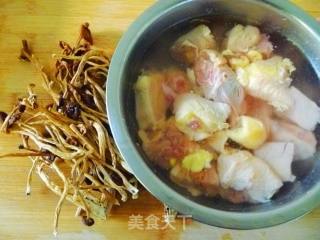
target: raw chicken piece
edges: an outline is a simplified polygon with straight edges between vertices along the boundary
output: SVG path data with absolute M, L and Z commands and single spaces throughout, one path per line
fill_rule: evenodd
M 247 115 L 260 120 L 263 124 L 265 127 L 267 134 L 268 136 L 270 132 L 271 117 L 272 119 L 273 110 L 272 106 L 271 106 L 264 101 L 257 98 L 255 98 L 249 95 L 248 94 L 245 98 L 244 103 L 242 108 L 243 114 Z
M 171 168 L 170 162 L 171 160 L 176 161 L 181 160 L 182 158 L 195 151 L 200 147 L 195 143 L 189 140 L 188 137 L 178 130 L 173 119 L 169 119 L 162 127 L 157 130 L 146 132 L 142 131 L 138 132 L 143 143 L 143 148 L 150 160 L 162 168 L 167 169 Z
M 294 144 L 289 142 L 268 142 L 263 145 L 258 149 L 254 151 L 255 156 L 256 156 L 264 161 L 271 166 L 274 171 L 279 175 L 282 180 L 283 181 L 287 181 L 292 182 L 295 180 L 295 176 L 292 175 L 291 168 L 291 164 L 293 160 L 294 150 Z
M 281 179 L 275 174 L 269 166 L 260 159 L 253 156 L 250 152 L 246 151 L 236 151 L 234 152 L 221 154 L 218 160 L 218 172 L 221 186 L 226 189 L 230 188 L 236 190 L 241 190 L 245 194 L 243 198 L 255 203 L 261 202 L 265 202 L 269 201 L 271 197 L 275 194 L 282 185 Z
M 269 201 L 271 198 L 281 187 L 283 185 L 281 180 L 265 162 L 258 158 L 254 158 L 252 161 L 253 166 L 254 170 L 254 177 L 252 181 L 252 186 L 246 191 L 249 197 L 251 202 L 256 203 L 261 203 Z
M 180 94 L 189 92 L 191 89 L 191 85 L 185 72 L 178 68 L 176 68 L 172 67 L 163 71 L 163 73 L 165 77 L 165 79 L 162 85 L 163 90 L 169 107 L 170 106 L 171 106 L 178 94 L 179 95 Z
M 246 190 L 252 186 L 252 180 L 254 176 L 254 170 L 251 161 L 252 156 L 249 152 L 245 151 L 239 151 L 232 154 L 221 154 L 218 160 L 218 173 L 220 181 L 221 186 L 226 189 L 231 188 L 238 191 Z
M 287 111 L 279 113 L 278 114 L 279 117 L 289 120 L 295 123 L 299 126 L 307 130 L 313 131 L 318 123 L 320 123 L 320 109 L 317 105 L 316 103 L 311 100 L 299 90 L 295 87 L 291 86 L 290 89 L 289 93 L 293 100 L 293 104 L 292 105 Z
M 236 116 L 240 114 L 241 110 L 241 108 L 245 95 L 244 90 L 237 80 L 235 79 L 231 79 L 224 81 L 220 87 L 219 87 L 215 100 L 218 101 L 226 103 L 230 105 L 233 111 L 233 112 Z
M 248 94 L 266 101 L 273 106 L 279 111 L 284 111 L 288 109 L 292 104 L 292 99 L 289 92 L 289 86 L 293 80 L 290 77 L 291 74 L 295 69 L 292 63 L 289 59 L 284 59 L 279 56 L 275 56 L 267 60 L 263 60 L 257 61 L 244 68 L 237 68 L 237 76 L 239 81 L 244 87 Z
M 218 85 L 227 78 L 229 74 L 232 74 L 232 71 L 230 72 L 226 64 L 226 59 L 217 52 L 213 50 L 204 50 L 202 51 L 201 51 L 200 55 L 196 60 L 194 67 L 194 69 L 196 80 L 200 86 L 207 85 Z
M 269 40 L 269 36 L 268 36 L 265 34 L 261 34 L 261 39 L 259 43 L 254 47 L 255 50 L 262 54 L 263 54 L 264 57 L 269 58 L 272 54 L 274 48 L 272 43 Z
M 266 58 L 268 58 L 272 55 L 273 49 L 273 45 L 269 40 L 269 36 L 265 34 L 261 34 L 259 28 L 252 26 L 237 25 L 227 33 L 227 37 L 225 41 L 226 45 L 226 50 L 223 52 L 229 51 L 232 55 L 236 56 L 240 54 L 247 54 L 251 51 L 256 51 Z M 251 60 L 255 59 L 248 55 Z
M 162 73 L 156 72 L 148 72 L 142 74 L 139 76 L 134 88 L 135 90 L 136 118 L 140 129 L 146 129 L 154 127 L 158 123 L 165 120 L 167 107 L 166 102 L 165 96 L 162 89 L 162 84 L 164 81 L 164 77 Z
M 183 168 L 181 164 L 177 164 L 174 168 L 171 169 L 170 173 L 170 177 L 172 181 L 183 187 L 188 189 L 191 194 L 197 196 L 201 195 L 214 196 L 219 192 L 219 180 L 216 169 L 216 165 L 212 164 L 210 168 L 205 169 L 200 172 L 194 173 Z
M 238 24 L 230 30 L 231 31 L 227 33 L 226 45 L 227 49 L 228 49 L 234 52 L 241 52 L 245 53 L 249 51 L 249 50 L 260 42 L 261 38 L 260 32 L 258 28 L 253 26 L 247 25 L 249 26 L 245 26 Z
M 316 146 L 317 142 L 314 134 L 310 131 L 305 130 L 293 124 L 282 121 L 278 121 L 272 120 L 271 123 L 271 139 L 274 141 L 290 142 L 294 143 L 294 160 L 303 160 L 312 157 L 316 150 Z
M 178 38 L 170 50 L 173 57 L 174 58 L 179 61 L 188 64 L 193 64 L 195 60 L 198 56 L 201 50 L 206 49 L 214 49 L 216 45 L 215 39 L 210 30 L 207 26 L 202 24 L 198 26 L 189 32 L 182 36 Z
M 234 127 L 231 129 L 227 131 L 229 138 L 236 142 L 237 143 L 249 149 L 255 149 L 257 148 L 263 144 L 267 138 L 267 134 L 266 129 L 262 122 L 257 119 L 248 116 L 244 116 L 244 115 L 239 117 Z
M 237 80 L 237 76 L 230 67 L 226 64 L 226 60 L 218 53 L 212 50 L 205 50 L 201 52 L 200 57 L 196 61 L 194 66 L 194 70 L 197 83 L 200 85 L 204 95 L 207 99 L 211 99 L 217 101 L 226 103 L 230 105 L 234 111 L 238 113 L 241 104 L 244 98 L 244 92 L 242 87 Z
M 204 139 L 208 137 L 213 133 L 219 130 L 224 129 L 228 127 L 226 121 L 230 113 L 230 108 L 228 104 L 210 101 L 195 94 L 188 93 L 180 95 L 176 100 L 174 104 L 174 111 L 175 117 L 179 130 L 186 134 L 191 140 L 199 141 Z

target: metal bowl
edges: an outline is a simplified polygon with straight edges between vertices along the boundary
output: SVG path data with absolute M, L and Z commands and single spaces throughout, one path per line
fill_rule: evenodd
M 137 79 L 144 56 L 147 50 L 168 27 L 182 28 L 195 19 L 200 19 L 208 17 L 212 19 L 221 17 L 233 19 L 237 19 L 243 23 L 252 24 L 262 27 L 266 32 L 278 32 L 294 43 L 301 51 L 306 58 L 306 62 L 300 61 L 299 57 L 294 61 L 298 65 L 297 75 L 304 79 L 298 83 L 310 97 L 319 102 L 320 50 L 320 28 L 316 21 L 298 8 L 286 1 L 270 0 L 167 0 L 161 0 L 156 3 L 134 22 L 121 40 L 112 59 L 107 84 L 107 109 L 112 132 L 119 150 L 139 180 L 154 196 L 171 207 L 184 214 L 191 215 L 195 219 L 208 224 L 226 228 L 243 229 L 261 228 L 276 225 L 296 218 L 310 211 L 317 206 L 320 201 L 320 171 L 319 150 L 312 160 L 301 163 L 295 162 L 293 169 L 298 178 L 294 183 L 285 185 L 277 195 L 270 202 L 262 204 L 232 204 L 221 199 L 213 199 L 202 197 L 193 197 L 170 181 L 165 173 L 151 165 L 141 147 L 137 133 L 137 126 L 135 115 L 133 85 Z

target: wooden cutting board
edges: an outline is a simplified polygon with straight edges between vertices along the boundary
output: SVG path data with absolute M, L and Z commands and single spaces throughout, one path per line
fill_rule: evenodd
M 44 65 L 50 64 L 51 54 L 58 51 L 57 43 L 60 39 L 72 43 L 76 41 L 80 24 L 84 22 L 90 22 L 96 45 L 103 47 L 115 47 L 120 37 L 134 19 L 153 3 L 153 0 L 97 0 L 93 1 L 85 0 L 80 1 L 72 0 L 57 1 L 51 0 L 44 1 L 38 0 L 0 0 L 0 110 L 9 111 L 17 98 L 25 93 L 26 87 L 29 83 L 35 83 L 39 86 L 38 91 L 41 99 L 46 98 L 41 89 L 41 78 L 29 64 L 18 61 L 21 39 L 27 39 L 32 43 L 32 47 Z M 311 213 L 293 222 L 267 229 L 248 231 L 237 231 L 221 229 L 201 224 L 190 220 L 184 225 L 182 220 L 177 220 L 167 227 L 163 226 L 163 208 L 161 203 L 143 189 L 138 200 L 130 200 L 119 207 L 113 209 L 111 216 L 107 221 L 97 221 L 93 227 L 85 227 L 78 219 L 74 217 L 75 207 L 68 203 L 63 206 L 60 222 L 60 234 L 58 239 L 77 240 L 142 239 L 211 239 L 215 240 L 248 239 L 270 239 L 274 240 L 281 239 L 320 239 L 320 209 L 316 209 Z M 55 239 L 51 234 L 52 230 L 53 214 L 58 197 L 46 189 L 35 175 L 33 182 L 32 195 L 27 197 L 24 193 L 27 173 L 30 166 L 28 159 L 14 158 L 0 159 L 0 240 L 22 239 L 29 240 Z M 0 152 L 4 153 L 16 150 L 19 143 L 18 137 L 0 134 Z M 295 2 L 316 17 L 320 17 L 320 0 L 295 0 Z M 151 219 L 156 220 L 158 224 L 152 226 L 156 229 L 151 229 Z M 142 222 L 134 224 L 134 220 Z

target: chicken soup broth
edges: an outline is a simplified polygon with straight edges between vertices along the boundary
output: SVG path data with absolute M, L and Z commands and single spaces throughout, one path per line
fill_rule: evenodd
M 232 203 L 260 203 L 267 202 L 287 184 L 299 180 L 300 174 L 292 166 L 299 164 L 303 166 L 310 162 L 316 152 L 317 144 L 316 131 L 320 116 L 320 109 L 317 104 L 317 96 L 311 94 L 310 88 L 318 88 L 316 75 L 308 61 L 296 46 L 278 33 L 269 33 L 267 28 L 233 22 L 200 20 L 191 22 L 187 27 L 175 26 L 165 31 L 145 54 L 140 73 L 134 86 L 135 96 L 136 119 L 139 127 L 138 135 L 143 149 L 149 160 L 157 167 L 166 172 L 172 182 L 185 189 L 193 196 L 220 197 Z

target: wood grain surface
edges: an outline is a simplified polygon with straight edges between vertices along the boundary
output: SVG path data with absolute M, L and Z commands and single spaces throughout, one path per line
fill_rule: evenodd
M 37 83 L 41 99 L 47 98 L 41 88 L 41 78 L 30 65 L 18 61 L 21 39 L 28 39 L 32 43 L 32 47 L 44 65 L 50 65 L 52 53 L 58 51 L 57 42 L 62 39 L 73 44 L 76 40 L 80 24 L 84 22 L 89 22 L 95 39 L 95 44 L 101 47 L 114 48 L 123 33 L 137 16 L 152 4 L 154 0 L 83 0 L 79 1 L 73 0 L 58 1 L 54 0 L 0 0 L 0 110 L 9 111 L 16 99 L 25 93 L 26 87 L 30 83 Z M 68 203 L 63 206 L 60 222 L 60 233 L 57 239 L 78 240 L 137 239 L 141 240 L 166 239 L 217 239 L 221 240 L 242 239 L 252 239 L 256 240 L 269 239 L 275 240 L 279 239 L 320 239 L 320 209 L 316 209 L 311 213 L 293 222 L 267 229 L 248 231 L 237 231 L 221 229 L 212 227 L 189 220 L 185 227 L 182 220 L 176 220 L 171 226 L 161 229 L 148 229 L 149 224 L 148 217 L 159 218 L 159 228 L 163 225 L 162 219 L 163 211 L 162 204 L 143 189 L 138 200 L 130 200 L 119 207 L 113 209 L 111 216 L 107 221 L 97 221 L 93 227 L 85 227 L 74 215 L 75 207 Z M 51 234 L 52 228 L 53 214 L 58 197 L 46 189 L 35 175 L 33 181 L 32 196 L 25 196 L 25 186 L 27 173 L 30 166 L 28 159 L 16 158 L 0 159 L 0 240 L 13 240 L 17 239 L 34 240 L 41 240 L 54 239 Z M 18 137 L 0 134 L 0 152 L 4 153 L 16 150 L 19 143 Z M 316 17 L 320 17 L 320 0 L 293 0 L 297 4 Z M 130 221 L 139 218 L 143 221 L 139 224 L 141 229 L 130 229 Z

